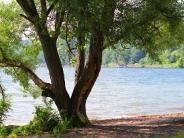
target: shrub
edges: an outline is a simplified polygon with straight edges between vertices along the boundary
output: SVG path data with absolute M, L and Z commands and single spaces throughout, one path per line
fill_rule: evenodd
M 72 128 L 70 121 L 66 120 L 61 120 L 59 115 L 49 106 L 50 107 L 45 107 L 39 106 L 35 108 L 37 109 L 36 110 L 35 115 L 32 121 L 27 125 L 14 128 L 10 129 L 7 127 L 0 127 L 0 136 L 8 136 L 14 138 L 15 138 L 18 136 L 25 136 L 36 135 L 40 135 L 46 132 L 53 134 L 56 136 L 61 133 L 68 128 Z
M 38 135 L 42 134 L 43 132 L 47 132 L 52 133 L 53 129 L 59 124 L 60 120 L 60 118 L 58 114 L 50 107 L 45 107 L 39 106 L 35 108 L 37 109 L 36 110 L 35 115 L 33 119 L 28 125 L 19 127 L 12 130 L 14 131 L 11 132 L 11 136 L 26 136 L 35 134 Z
M 0 138 L 2 136 L 3 137 L 7 136 L 11 133 L 12 129 L 4 126 L 2 124 L 0 127 Z
M 1 96 L 0 97 L 1 97 L 0 102 L 0 127 L 2 125 L 4 120 L 6 117 L 6 113 L 9 111 L 10 107 L 10 103 L 7 99 L 7 97 L 4 92 L 5 91 L 1 84 L 0 85 L 0 92 Z
M 180 58 L 180 60 L 179 58 L 175 65 L 177 69 L 178 68 L 183 68 L 183 59 Z
M 60 118 L 58 114 L 54 111 L 53 110 L 51 107 L 44 107 L 38 106 L 40 107 L 36 107 L 36 111 L 34 119 L 30 122 L 30 126 L 32 127 L 36 127 L 37 129 L 42 131 L 45 132 L 45 131 L 47 132 L 51 132 L 55 126 L 57 126 L 60 121 Z
M 63 120 L 62 122 L 58 123 L 58 125 L 54 127 L 53 132 L 54 135 L 57 135 L 65 131 L 66 129 L 71 128 L 72 128 L 71 124 L 69 120 Z
M 3 122 L 6 117 L 6 113 L 9 111 L 10 107 L 10 102 L 6 100 L 0 100 L 0 124 L 1 126 Z

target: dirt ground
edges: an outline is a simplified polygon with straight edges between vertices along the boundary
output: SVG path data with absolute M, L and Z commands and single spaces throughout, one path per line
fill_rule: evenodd
M 177 114 L 161 115 L 141 116 L 137 116 L 125 118 L 118 119 L 100 120 L 92 121 L 92 125 L 88 126 L 85 128 L 79 128 L 68 130 L 63 134 L 59 137 L 64 138 L 167 138 L 171 136 L 175 135 L 178 133 L 184 133 L 184 113 L 181 113 Z

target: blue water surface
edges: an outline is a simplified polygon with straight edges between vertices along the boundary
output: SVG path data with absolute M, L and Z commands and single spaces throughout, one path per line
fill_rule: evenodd
M 162 69 L 140 68 L 103 68 L 87 102 L 87 112 L 90 119 L 97 119 L 116 118 L 126 116 L 137 115 L 160 114 L 176 113 L 180 112 L 184 112 L 184 69 Z M 43 99 L 39 98 L 35 100 L 31 97 L 20 92 L 22 88 L 18 84 L 13 82 L 11 77 L 7 76 L 2 72 L 0 72 L 1 81 L 7 90 L 7 93 L 11 96 L 12 106 L 12 110 L 8 113 L 8 117 L 5 122 L 7 124 L 24 124 L 28 123 L 31 119 L 33 115 L 34 111 L 34 106 L 42 104 L 41 100 Z M 65 71 L 66 85 L 69 92 L 71 94 L 74 85 L 73 81 L 74 73 L 74 68 L 65 67 L 64 70 Z M 39 76 L 46 81 L 50 82 L 48 71 L 45 67 L 41 67 L 36 71 Z

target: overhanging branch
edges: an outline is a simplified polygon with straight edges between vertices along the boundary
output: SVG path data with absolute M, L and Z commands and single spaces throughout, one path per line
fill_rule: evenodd
M 43 90 L 51 90 L 51 84 L 45 82 L 36 75 L 32 70 L 22 63 L 17 61 L 5 58 L 2 60 L 0 60 L 0 67 L 15 67 L 20 69 L 30 77 L 30 78 L 35 84 L 36 85 Z

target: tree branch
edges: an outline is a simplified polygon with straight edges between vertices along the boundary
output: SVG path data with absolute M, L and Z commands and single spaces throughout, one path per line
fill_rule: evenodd
M 56 12 L 55 26 L 55 32 L 54 37 L 57 38 L 58 37 L 60 33 L 60 29 L 63 21 L 64 20 L 65 10 L 66 9 L 62 9 L 62 10 Z
M 47 18 L 47 5 L 46 0 L 40 0 L 41 6 L 41 16 L 43 19 Z
M 56 4 L 58 1 L 59 0 L 55 0 L 48 9 L 47 12 L 46 16 L 47 15 L 48 16 L 53 9 Z
M 38 14 L 34 0 L 27 0 L 28 3 L 31 8 L 34 12 L 36 14 Z M 25 1 L 26 0 L 24 0 L 24 1 Z
M 69 54 L 73 55 L 74 57 L 75 55 L 72 50 L 68 41 L 68 14 L 70 13 L 67 13 L 66 18 L 65 29 L 66 27 L 65 35 L 65 39 L 69 52 Z
M 0 63 L 0 67 L 15 67 L 19 68 L 29 76 L 30 78 L 35 84 L 36 85 L 43 90 L 51 90 L 52 88 L 51 84 L 47 83 L 42 80 L 29 68 L 22 63 L 14 60 L 10 60 L 10 59 L 5 58 L 1 60 Z
M 19 15 L 21 16 L 27 20 L 32 23 L 34 23 L 30 18 L 25 15 L 21 14 Z
M 33 0 L 16 0 L 17 2 L 23 10 L 27 16 L 28 17 L 31 19 L 33 19 L 35 17 L 39 17 L 39 15 L 36 9 L 36 7 Z
M 45 97 L 49 97 L 53 99 L 55 99 L 55 94 L 50 90 L 44 90 L 43 92 L 42 90 L 42 95 L 41 96 Z

